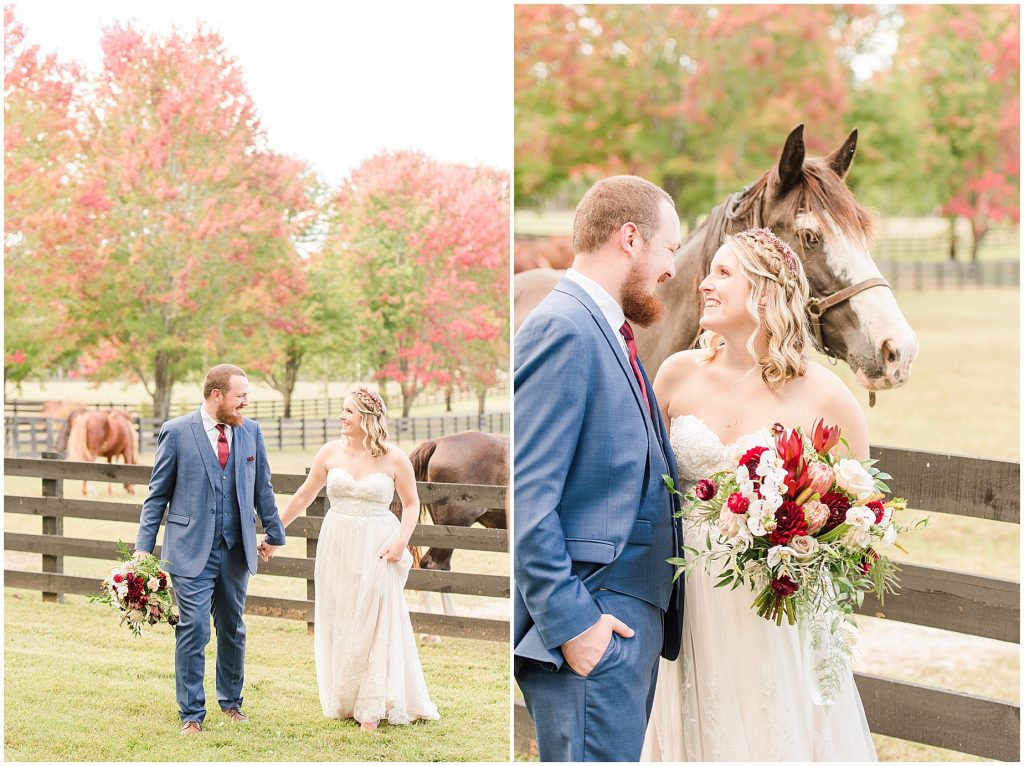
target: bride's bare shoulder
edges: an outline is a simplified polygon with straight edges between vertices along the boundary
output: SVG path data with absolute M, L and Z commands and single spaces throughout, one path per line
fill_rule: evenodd
M 705 361 L 705 352 L 701 349 L 691 349 L 674 353 L 665 359 L 658 370 L 656 378 L 666 381 L 677 380 L 701 368 Z

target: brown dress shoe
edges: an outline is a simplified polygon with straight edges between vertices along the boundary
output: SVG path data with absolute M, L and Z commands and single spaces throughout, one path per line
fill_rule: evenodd
M 186 721 L 182 723 L 180 734 L 187 736 L 194 735 L 199 733 L 203 730 L 201 724 L 197 721 Z
M 223 711 L 227 716 L 237 723 L 249 723 L 250 719 L 242 712 L 240 708 L 230 708 Z

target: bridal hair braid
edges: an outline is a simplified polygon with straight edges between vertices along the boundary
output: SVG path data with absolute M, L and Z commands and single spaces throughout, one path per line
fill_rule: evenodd
M 364 386 L 359 386 L 350 393 L 355 408 L 362 418 L 362 427 L 365 435 L 361 445 L 374 457 L 379 457 L 389 451 L 386 444 L 388 437 L 386 421 L 387 410 L 381 397 L 375 392 Z
M 758 327 L 747 341 L 747 350 L 756 357 L 755 344 L 759 332 L 763 331 L 768 347 L 766 355 L 758 360 L 762 378 L 772 391 L 777 391 L 790 379 L 805 374 L 807 367 L 807 354 L 813 346 L 805 314 L 809 288 L 802 265 L 790 246 L 767 228 L 752 228 L 724 238 L 723 244 L 731 248 L 751 286 L 747 307 L 749 315 L 758 322 Z M 714 358 L 723 339 L 718 334 L 709 331 L 702 334 L 699 345 L 708 351 L 708 359 Z

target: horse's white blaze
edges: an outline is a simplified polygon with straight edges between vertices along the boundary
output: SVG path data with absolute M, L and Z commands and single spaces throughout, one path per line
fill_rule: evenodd
M 915 334 L 902 313 L 891 290 L 883 287 L 872 287 L 849 298 L 849 305 L 857 317 L 861 329 L 886 374 L 882 380 L 869 380 L 862 371 L 856 370 L 857 376 L 867 389 L 888 388 L 897 383 L 895 373 L 900 372 L 900 384 L 908 379 L 910 366 L 918 352 L 918 342 Z M 797 217 L 796 226 L 822 232 L 824 240 L 824 253 L 827 265 L 836 276 L 852 284 L 883 276 L 870 255 L 866 242 L 837 233 L 829 222 L 819 222 L 812 214 L 804 213 Z M 889 364 L 882 356 L 882 346 L 887 339 L 891 342 L 899 358 L 898 364 Z

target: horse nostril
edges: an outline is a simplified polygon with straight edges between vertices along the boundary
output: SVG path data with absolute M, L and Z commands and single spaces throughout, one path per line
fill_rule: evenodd
M 891 340 L 886 340 L 882 346 L 882 352 L 884 360 L 890 365 L 898 363 L 900 357 L 900 353 Z

